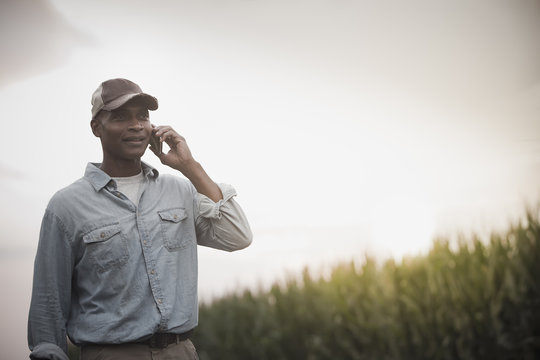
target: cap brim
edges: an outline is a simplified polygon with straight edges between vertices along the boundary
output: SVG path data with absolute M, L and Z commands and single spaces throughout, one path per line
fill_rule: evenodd
M 108 105 L 103 106 L 102 110 L 111 111 L 119 108 L 125 104 L 129 101 L 133 99 L 138 98 L 142 99 L 144 103 L 148 110 L 156 110 L 158 107 L 158 102 L 156 98 L 150 95 L 143 93 L 137 93 L 133 94 L 127 94 L 120 97 L 112 101 Z

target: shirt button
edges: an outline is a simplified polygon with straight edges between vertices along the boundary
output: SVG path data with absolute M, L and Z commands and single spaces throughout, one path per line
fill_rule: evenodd
M 151 270 L 151 274 L 154 275 L 155 273 L 155 271 L 153 270 Z
M 176 215 L 175 214 L 173 218 L 176 220 L 178 219 L 178 216 Z
M 162 304 L 162 299 L 158 299 L 158 303 L 161 304 Z
M 104 239 L 102 238 L 105 238 L 105 233 L 103 232 L 101 232 L 100 237 L 100 238 Z
M 147 244 L 147 240 L 144 240 L 143 243 L 145 246 Z

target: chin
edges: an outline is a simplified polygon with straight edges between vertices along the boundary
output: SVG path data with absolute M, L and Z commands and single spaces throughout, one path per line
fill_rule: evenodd
M 131 154 L 131 156 L 134 160 L 139 159 L 145 154 L 146 150 L 145 150 Z
M 134 159 L 142 157 L 145 153 L 148 147 L 147 145 L 145 146 L 140 148 L 136 148 L 126 149 L 124 153 L 127 159 L 128 158 L 132 158 Z
M 125 161 L 136 161 L 141 159 L 145 152 L 143 151 L 131 151 L 127 152 L 123 152 L 122 154 L 119 154 L 115 157 L 120 160 L 121 159 Z

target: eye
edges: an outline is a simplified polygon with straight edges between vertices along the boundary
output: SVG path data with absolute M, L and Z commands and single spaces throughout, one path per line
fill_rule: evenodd
M 143 112 L 138 114 L 138 119 L 142 121 L 146 121 L 149 120 L 149 115 L 147 111 Z
M 122 121 L 126 119 L 127 117 L 125 113 L 123 112 L 113 112 L 111 116 L 112 120 L 117 121 Z

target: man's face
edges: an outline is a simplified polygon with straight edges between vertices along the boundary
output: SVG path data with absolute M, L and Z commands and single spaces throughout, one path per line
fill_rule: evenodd
M 152 129 L 147 108 L 139 102 L 135 100 L 127 103 L 118 109 L 110 111 L 106 111 L 102 110 L 91 123 L 91 125 L 94 135 L 100 137 L 103 150 L 104 160 L 133 160 L 140 159 L 146 150 L 152 131 Z

